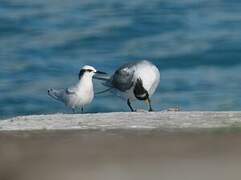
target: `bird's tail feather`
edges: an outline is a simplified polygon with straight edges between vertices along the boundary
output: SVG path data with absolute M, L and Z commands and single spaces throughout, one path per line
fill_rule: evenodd
M 56 100 L 60 100 L 61 101 L 62 100 L 61 96 L 62 98 L 61 93 L 62 95 L 62 90 L 50 89 L 48 91 L 48 95 L 54 99 Z

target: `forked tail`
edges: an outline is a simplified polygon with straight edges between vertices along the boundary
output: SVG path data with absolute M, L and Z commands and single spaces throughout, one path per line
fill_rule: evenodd
M 54 99 L 60 101 L 64 100 L 63 99 L 63 90 L 58 90 L 54 89 L 50 88 L 52 89 L 48 89 L 48 95 Z

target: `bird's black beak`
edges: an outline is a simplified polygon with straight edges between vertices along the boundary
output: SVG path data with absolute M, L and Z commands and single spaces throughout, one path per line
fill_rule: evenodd
M 94 72 L 97 74 L 108 74 L 106 72 L 98 71 Z
M 102 80 L 105 76 L 109 75 L 105 72 L 100 71 L 96 71 L 93 77 L 95 79 Z

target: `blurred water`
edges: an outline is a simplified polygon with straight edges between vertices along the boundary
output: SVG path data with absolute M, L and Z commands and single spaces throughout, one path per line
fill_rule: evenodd
M 0 104 L 0 118 L 19 115 L 64 112 L 69 112 L 63 105 L 54 101 L 48 97 L 46 92 L 49 87 L 66 87 L 77 81 L 77 75 L 81 66 L 85 64 L 92 65 L 101 70 L 111 72 L 120 65 L 133 60 L 148 59 L 157 65 L 161 72 L 161 84 L 152 101 L 156 110 L 179 106 L 185 110 L 241 110 L 241 104 L 241 24 L 241 0 L 186 0 L 180 1 L 158 0 L 139 0 L 129 1 L 105 0 L 101 1 L 95 0 L 64 0 L 60 1 L 54 0 L 2 0 L 0 4 Z M 90 112 L 128 111 L 126 103 L 110 94 L 106 94 L 95 98 L 94 102 L 85 110 Z M 104 89 L 97 82 L 96 90 Z M 142 107 L 139 102 L 135 106 Z

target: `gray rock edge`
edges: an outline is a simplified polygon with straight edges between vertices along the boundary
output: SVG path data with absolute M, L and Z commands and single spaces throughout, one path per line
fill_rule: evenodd
M 43 130 L 119 130 L 148 130 L 179 131 L 194 129 L 226 128 L 241 128 L 241 111 L 231 112 L 208 112 L 210 111 L 202 112 L 194 111 L 188 112 L 115 112 L 107 113 L 85 114 L 62 114 L 40 115 L 20 116 L 0 121 L 0 131 L 20 131 Z

